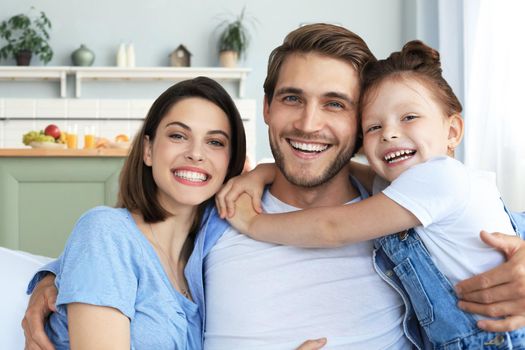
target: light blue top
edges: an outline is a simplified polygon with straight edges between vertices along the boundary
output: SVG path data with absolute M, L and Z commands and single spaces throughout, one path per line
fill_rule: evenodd
M 69 339 L 67 329 L 67 304 L 76 302 L 116 308 L 130 319 L 131 349 L 202 349 L 202 320 L 197 305 L 184 297 L 173 288 L 153 248 L 140 231 L 128 210 L 103 207 L 97 207 L 84 214 L 77 223 L 67 243 L 57 272 L 56 285 L 58 289 L 57 313 L 52 314 L 46 325 L 46 332 L 58 350 L 69 348 Z

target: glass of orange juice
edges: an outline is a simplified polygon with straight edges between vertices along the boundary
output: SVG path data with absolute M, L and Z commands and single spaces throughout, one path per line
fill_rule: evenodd
M 84 149 L 94 149 L 96 144 L 95 132 L 95 128 L 94 126 L 90 126 L 85 128 L 84 137 Z
M 78 140 L 77 131 L 78 127 L 75 123 L 75 125 L 72 125 L 68 126 L 66 136 L 66 141 L 68 149 L 76 149 L 78 146 Z

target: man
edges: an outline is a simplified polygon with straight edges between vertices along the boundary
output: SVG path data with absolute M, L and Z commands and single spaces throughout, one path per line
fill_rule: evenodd
M 408 349 L 414 343 L 423 348 L 421 339 L 406 338 L 403 326 L 405 306 L 400 295 L 376 273 L 372 259 L 373 245 L 367 242 L 336 249 L 304 249 L 274 245 L 254 241 L 231 229 L 214 238 L 218 240 L 208 253 L 204 267 L 206 294 L 206 320 L 205 349 L 293 349 L 305 338 L 328 337 L 328 347 L 344 349 Z M 360 200 L 362 189 L 359 184 L 350 182 L 344 168 L 358 146 L 356 110 L 359 93 L 359 72 L 365 63 L 375 59 L 362 39 L 342 27 L 318 24 L 299 28 L 288 35 L 283 44 L 271 53 L 265 86 L 264 118 L 269 130 L 270 144 L 279 170 L 274 182 L 263 198 L 264 209 L 269 212 L 280 212 L 315 206 L 337 205 Z M 505 248 L 511 258 L 507 264 L 462 284 L 463 296 L 471 302 L 466 304 L 466 310 L 493 316 L 516 315 L 503 320 L 488 322 L 492 330 L 512 329 L 525 325 L 521 314 L 525 314 L 524 285 L 525 250 L 520 240 L 502 238 L 493 242 L 494 246 Z M 29 324 L 42 324 L 31 314 L 47 312 L 42 308 L 30 306 L 23 326 L 29 338 L 33 332 Z M 306 343 L 304 348 L 318 348 L 322 343 Z M 33 298 L 33 303 L 42 303 L 44 298 Z M 37 331 L 35 337 L 42 337 Z
M 303 249 L 257 242 L 230 229 L 218 241 L 205 260 L 205 281 L 207 315 L 205 341 L 205 349 L 290 349 L 304 338 L 327 336 L 330 348 L 387 349 L 408 349 L 411 343 L 404 335 L 402 322 L 405 309 L 401 296 L 378 276 L 372 263 L 372 241 L 336 249 Z M 322 25 L 313 25 L 300 28 L 288 35 L 281 46 L 274 50 L 270 57 L 265 87 L 264 119 L 269 129 L 270 146 L 279 170 L 273 183 L 263 197 L 263 209 L 269 212 L 280 212 L 315 206 L 337 205 L 359 200 L 359 188 L 349 182 L 344 168 L 356 149 L 357 131 L 356 104 L 359 98 L 359 73 L 364 64 L 374 58 L 361 38 L 341 27 Z

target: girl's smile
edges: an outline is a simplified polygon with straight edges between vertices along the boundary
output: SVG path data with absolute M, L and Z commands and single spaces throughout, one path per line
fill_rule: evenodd
M 371 166 L 376 173 L 387 180 L 392 181 L 408 168 L 438 156 L 446 156 L 452 143 L 456 141 L 455 121 L 458 115 L 447 116 L 440 104 L 424 84 L 418 80 L 410 77 L 388 78 L 382 82 L 370 94 L 363 107 L 362 118 L 362 125 L 364 137 L 364 150 Z

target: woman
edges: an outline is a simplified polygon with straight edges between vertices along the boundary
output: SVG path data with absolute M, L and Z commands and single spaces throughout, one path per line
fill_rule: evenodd
M 137 137 L 121 173 L 119 198 L 117 208 L 97 207 L 84 214 L 76 224 L 61 259 L 56 281 L 58 290 L 57 311 L 51 315 L 46 326 L 46 333 L 57 348 L 94 349 L 198 349 L 202 347 L 202 291 L 199 287 L 198 269 L 202 269 L 202 261 L 195 263 L 192 269 L 184 270 L 192 254 L 194 239 L 209 215 L 208 205 L 225 180 L 241 173 L 245 158 L 245 138 L 241 118 L 231 98 L 219 84 L 208 78 L 200 77 L 178 83 L 167 90 L 154 102 Z

